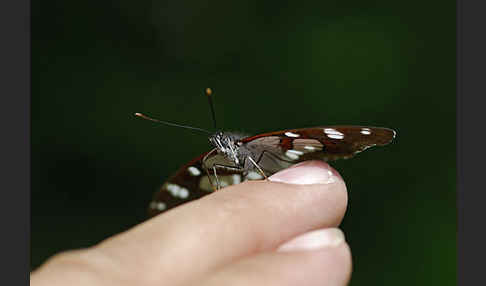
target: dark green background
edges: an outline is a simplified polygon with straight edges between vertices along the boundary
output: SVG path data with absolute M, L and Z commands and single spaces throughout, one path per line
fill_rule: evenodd
M 455 285 L 456 281 L 455 54 L 455 1 L 449 1 L 156 1 L 37 1 L 32 2 L 32 208 L 31 267 L 36 267 L 51 255 L 62 250 L 90 246 L 143 220 L 147 205 L 156 187 L 180 165 L 209 148 L 206 137 L 186 130 L 155 125 L 134 117 L 133 112 L 144 112 L 160 119 L 203 127 L 211 127 L 211 119 L 203 89 L 213 87 L 218 121 L 223 129 L 252 133 L 329 124 L 353 124 L 391 127 L 399 133 L 394 143 L 384 148 L 371 149 L 350 160 L 333 163 L 348 183 L 349 208 L 342 226 L 353 252 L 354 272 L 351 285 Z

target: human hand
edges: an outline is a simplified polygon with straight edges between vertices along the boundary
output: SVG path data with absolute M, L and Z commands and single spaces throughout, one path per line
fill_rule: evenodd
M 143 286 L 166 285 L 347 285 L 351 271 L 351 255 L 342 233 L 337 227 L 343 218 L 347 203 L 347 193 L 345 184 L 337 172 L 321 161 L 307 161 L 275 174 L 265 181 L 251 181 L 228 187 L 195 201 L 183 205 L 153 218 L 123 233 L 114 236 L 88 249 L 69 251 L 54 256 L 31 274 L 31 285 L 96 285 L 139 285 Z

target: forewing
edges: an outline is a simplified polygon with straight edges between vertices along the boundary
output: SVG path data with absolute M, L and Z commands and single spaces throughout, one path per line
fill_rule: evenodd
M 155 193 L 152 200 L 149 205 L 148 212 L 150 217 L 154 216 L 160 213 L 182 204 L 202 197 L 214 191 L 214 187 L 212 186 L 211 182 L 215 183 L 215 178 L 211 169 L 209 171 L 210 179 L 203 166 L 205 160 L 210 162 L 229 163 L 225 158 L 215 152 L 207 152 L 189 162 L 177 170 Z M 239 183 L 242 181 L 242 170 L 226 168 L 218 168 L 217 171 L 218 178 L 222 187 Z
M 340 159 L 347 159 L 362 151 L 373 146 L 382 146 L 391 142 L 395 136 L 395 131 L 387 128 L 359 126 L 324 126 L 320 127 L 287 130 L 268 133 L 245 138 L 241 140 L 244 145 L 253 155 L 259 166 L 269 175 L 296 163 L 315 159 L 329 161 Z

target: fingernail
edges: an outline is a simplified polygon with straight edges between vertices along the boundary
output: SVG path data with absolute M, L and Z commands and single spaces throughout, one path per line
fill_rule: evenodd
M 324 229 L 312 231 L 299 236 L 281 245 L 277 250 L 282 252 L 291 251 L 309 251 L 337 247 L 345 241 L 345 237 L 343 232 L 337 228 L 328 228 Z
M 267 178 L 271 181 L 292 184 L 327 184 L 336 182 L 341 179 L 340 174 L 327 164 L 321 161 L 307 161 L 298 164 L 286 169 L 279 172 Z

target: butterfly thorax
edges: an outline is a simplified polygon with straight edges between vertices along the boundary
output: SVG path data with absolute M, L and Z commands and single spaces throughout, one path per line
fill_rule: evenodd
M 219 132 L 209 137 L 209 142 L 216 148 L 218 153 L 224 155 L 226 158 L 235 163 L 236 166 L 241 166 L 244 162 L 244 153 L 243 155 L 240 148 L 241 144 L 240 139 L 244 137 L 243 135 L 233 133 L 225 132 Z

